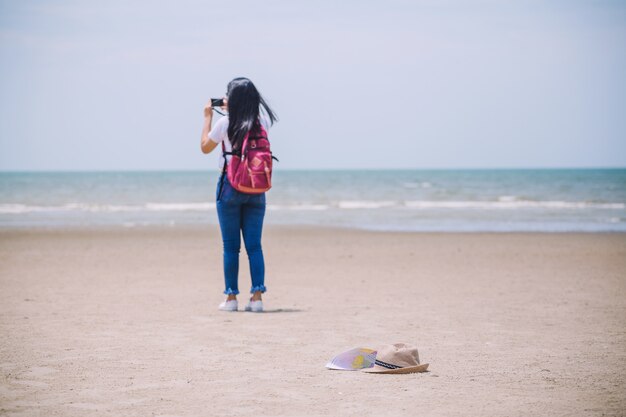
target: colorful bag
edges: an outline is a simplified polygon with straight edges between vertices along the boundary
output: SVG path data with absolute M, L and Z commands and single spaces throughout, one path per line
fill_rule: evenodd
M 263 126 L 259 126 L 259 130 L 254 132 L 255 136 L 251 136 L 252 131 L 247 133 L 244 138 L 240 152 L 226 152 L 223 141 L 222 146 L 224 160 L 223 176 L 225 172 L 232 187 L 240 192 L 248 194 L 261 194 L 271 189 L 272 160 L 277 158 L 273 157 L 270 148 L 270 143 L 268 139 L 267 133 Z M 227 161 L 226 155 L 231 155 L 231 160 Z

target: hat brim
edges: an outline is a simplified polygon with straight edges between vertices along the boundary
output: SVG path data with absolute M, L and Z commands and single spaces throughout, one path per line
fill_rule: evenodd
M 390 374 L 402 374 L 413 373 L 426 372 L 429 364 L 421 364 L 416 366 L 408 367 L 394 369 L 390 369 L 386 368 L 376 365 L 373 367 L 360 370 L 363 372 L 371 373 Z

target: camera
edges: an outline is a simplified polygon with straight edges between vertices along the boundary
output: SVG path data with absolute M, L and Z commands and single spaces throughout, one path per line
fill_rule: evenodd
M 220 98 L 211 98 L 211 107 L 220 107 L 224 106 L 224 99 Z

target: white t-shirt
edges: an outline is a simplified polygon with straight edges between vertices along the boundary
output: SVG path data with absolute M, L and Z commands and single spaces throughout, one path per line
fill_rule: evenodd
M 208 138 L 219 145 L 223 140 L 226 152 L 232 152 L 232 145 L 228 137 L 228 129 L 229 121 L 228 116 L 224 116 L 217 121 L 211 130 L 208 135 Z M 267 117 L 261 113 L 259 117 L 260 122 L 264 129 L 268 132 L 270 123 Z M 224 157 L 220 156 L 219 159 L 219 169 L 222 170 L 224 163 Z M 222 155 L 222 148 L 221 144 L 218 148 L 220 155 Z M 226 157 L 229 162 L 231 158 L 231 155 L 227 155 Z

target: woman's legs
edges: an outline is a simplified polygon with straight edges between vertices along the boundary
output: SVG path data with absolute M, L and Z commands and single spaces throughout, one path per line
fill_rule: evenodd
M 242 206 L 235 201 L 227 199 L 221 199 L 217 201 L 217 208 L 218 216 L 223 242 L 223 264 L 225 284 L 225 289 L 224 294 L 228 294 L 228 299 L 234 299 L 239 292 L 238 287 L 239 252 L 240 252 L 240 235 L 242 212 Z
M 226 178 L 222 177 L 222 189 L 218 183 L 217 198 L 217 210 L 223 244 L 225 289 L 224 293 L 228 295 L 228 300 L 234 299 L 239 292 L 238 285 L 238 277 L 240 244 L 240 236 L 243 234 L 247 254 L 248 254 L 252 284 L 251 292 L 254 300 L 260 300 L 262 293 L 266 291 L 264 283 L 264 260 L 261 243 L 262 231 L 265 209 L 265 194 L 251 196 L 239 193 L 233 189 Z
M 264 277 L 265 273 L 263 252 L 261 243 L 263 223 L 265 211 L 265 194 L 252 197 L 248 203 L 242 206 L 242 217 L 241 228 L 249 261 L 252 284 L 251 292 L 253 295 L 252 300 L 261 300 L 261 294 L 267 290 L 264 284 Z

